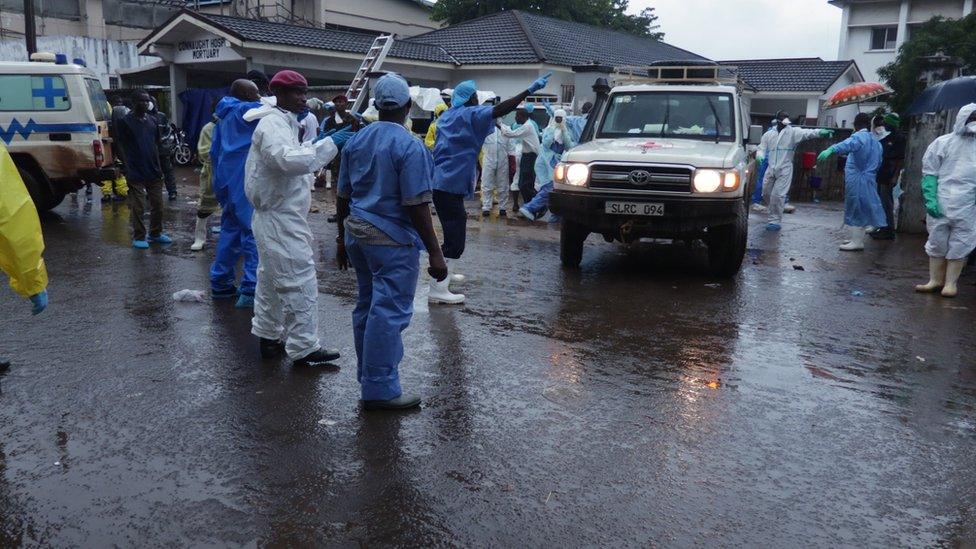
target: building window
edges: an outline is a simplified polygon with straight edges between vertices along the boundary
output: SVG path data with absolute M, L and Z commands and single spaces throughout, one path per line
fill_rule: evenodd
M 120 85 L 119 82 L 119 78 L 117 77 L 110 76 L 109 79 L 109 89 L 119 89 Z
M 892 50 L 896 48 L 897 34 L 897 27 L 892 26 L 890 27 L 876 27 L 872 28 L 871 43 L 871 50 Z
M 565 84 L 561 86 L 561 103 L 572 103 L 575 96 L 575 85 L 565 85 Z

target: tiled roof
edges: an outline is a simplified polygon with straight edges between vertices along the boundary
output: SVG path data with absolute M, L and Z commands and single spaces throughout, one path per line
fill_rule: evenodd
M 521 25 L 514 11 L 505 11 L 412 37 L 411 41 L 440 45 L 462 64 L 485 64 L 533 63 L 539 61 L 539 56 Z
M 291 24 L 268 22 L 236 17 L 188 12 L 193 16 L 203 19 L 245 40 L 360 54 L 365 55 L 375 38 L 375 34 L 363 33 L 341 30 L 298 26 Z M 456 64 L 455 60 L 440 45 L 403 40 L 396 40 L 389 54 L 390 57 L 413 60 Z
M 825 61 L 819 58 L 797 58 L 793 59 L 740 60 L 720 61 L 722 65 L 737 66 L 739 76 L 758 92 L 800 92 L 815 91 L 823 94 L 852 65 L 854 61 Z
M 594 63 L 616 65 L 641 65 L 662 60 L 700 60 L 704 57 L 659 41 L 585 24 L 572 22 L 517 10 L 510 10 L 497 13 L 413 37 L 411 41 L 440 45 L 463 64 L 501 64 L 545 62 L 567 66 L 573 66 Z

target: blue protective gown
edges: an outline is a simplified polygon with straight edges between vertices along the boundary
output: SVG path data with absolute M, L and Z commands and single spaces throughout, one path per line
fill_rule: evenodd
M 388 400 L 402 395 L 397 368 L 404 354 L 401 332 L 410 324 L 419 272 L 420 239 L 407 214 L 405 206 L 429 202 L 435 169 L 432 157 L 425 145 L 401 125 L 380 121 L 367 126 L 347 142 L 343 147 L 338 195 L 350 199 L 350 216 L 368 222 L 389 237 L 384 243 L 358 239 L 347 231 L 345 238 L 348 257 L 356 271 L 358 286 L 357 303 L 352 316 L 357 357 L 357 373 L 363 400 Z
M 252 136 L 258 122 L 244 122 L 243 116 L 248 110 L 262 106 L 260 102 L 246 102 L 227 95 L 218 104 L 214 114 L 219 120 L 214 129 L 210 155 L 213 169 L 213 193 L 222 207 L 221 222 L 221 231 L 210 272 L 212 292 L 226 294 L 234 288 L 237 262 L 243 257 L 244 263 L 239 290 L 240 294 L 253 296 L 255 291 L 258 254 L 251 227 L 253 209 L 244 192 L 245 164 Z
M 848 155 L 845 168 L 845 224 L 854 227 L 872 226 L 881 228 L 887 226 L 887 220 L 877 191 L 876 174 L 882 162 L 882 145 L 864 128 L 854 133 L 851 137 L 832 147 L 835 153 Z
M 558 126 L 550 125 L 543 133 L 540 152 L 537 158 L 535 166 L 536 178 L 536 185 L 539 189 L 534 198 L 524 207 L 538 219 L 548 208 L 548 197 L 553 188 L 553 170 L 560 161 L 564 152 L 576 146 L 576 142 L 572 140 L 571 131 L 567 129 L 563 134 L 563 143 L 558 143 L 555 138 Z
M 435 171 L 433 185 L 434 189 L 458 195 L 468 196 L 473 193 L 477 170 L 477 159 L 485 140 L 495 129 L 491 106 L 461 107 L 450 107 L 437 121 L 437 132 L 433 155 Z

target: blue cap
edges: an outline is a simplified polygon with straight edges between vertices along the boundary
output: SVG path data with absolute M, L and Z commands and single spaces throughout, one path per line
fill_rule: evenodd
M 394 110 L 402 107 L 410 101 L 410 93 L 408 84 L 400 75 L 393 73 L 388 73 L 377 80 L 374 89 L 374 104 L 378 110 Z
M 467 80 L 458 84 L 454 89 L 452 100 L 452 106 L 455 107 L 461 106 L 467 103 L 473 95 L 475 95 L 477 91 L 477 87 L 475 81 L 471 80 Z

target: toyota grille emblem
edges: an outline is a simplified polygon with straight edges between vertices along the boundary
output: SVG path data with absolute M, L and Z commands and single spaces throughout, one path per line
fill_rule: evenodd
M 630 172 L 629 176 L 629 180 L 631 184 L 638 185 L 644 185 L 650 182 L 651 177 L 651 173 L 646 170 L 635 170 Z

